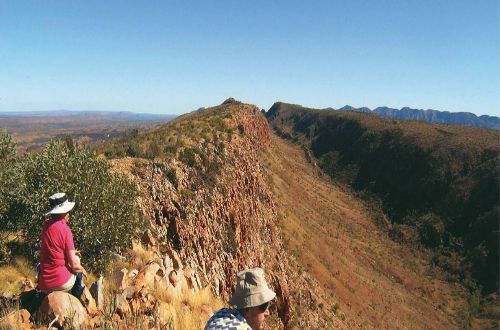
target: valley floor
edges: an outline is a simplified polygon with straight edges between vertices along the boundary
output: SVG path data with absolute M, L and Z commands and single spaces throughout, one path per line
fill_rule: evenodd
M 273 134 L 272 145 L 263 158 L 263 165 L 273 188 L 276 199 L 279 204 L 280 219 L 287 247 L 310 274 L 314 276 L 334 302 L 339 302 L 331 312 L 346 317 L 346 325 L 351 328 L 420 329 L 450 329 L 467 327 L 467 293 L 461 286 L 445 281 L 444 275 L 432 267 L 429 256 L 423 251 L 398 244 L 390 239 L 385 231 L 376 225 L 375 217 L 361 200 L 355 197 L 346 189 L 333 183 L 315 167 L 314 160 L 308 162 L 305 151 Z

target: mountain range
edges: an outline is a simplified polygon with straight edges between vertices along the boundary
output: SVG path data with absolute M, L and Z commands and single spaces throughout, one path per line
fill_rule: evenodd
M 337 111 L 350 111 L 377 114 L 377 115 L 391 118 L 397 120 L 414 120 L 456 125 L 474 126 L 478 127 L 500 130 L 500 117 L 485 115 L 478 116 L 472 113 L 466 112 L 455 112 L 441 111 L 429 109 L 427 110 L 404 107 L 400 109 L 391 108 L 386 106 L 378 107 L 372 110 L 366 107 L 355 108 L 354 106 L 346 105 L 339 109 L 329 108 L 324 110 Z

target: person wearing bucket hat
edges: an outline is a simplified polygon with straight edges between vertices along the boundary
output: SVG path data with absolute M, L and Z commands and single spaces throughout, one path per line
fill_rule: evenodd
M 270 301 L 276 297 L 276 293 L 271 290 L 264 278 L 264 271 L 260 268 L 248 269 L 238 272 L 237 277 L 236 289 L 228 303 L 234 308 L 224 308 L 220 310 L 211 317 L 205 326 L 205 330 L 260 330 L 265 319 L 269 314 L 268 306 Z
M 38 277 L 38 289 L 47 294 L 56 291 L 62 291 L 69 292 L 79 298 L 83 290 L 83 275 L 87 276 L 86 270 L 82 266 L 80 262 L 81 255 L 79 251 L 75 249 L 72 232 L 68 225 L 69 217 L 69 213 L 76 204 L 69 201 L 66 193 L 57 193 L 49 197 L 49 210 L 44 214 L 49 219 L 44 223 L 41 236 L 40 259 L 40 267 Z

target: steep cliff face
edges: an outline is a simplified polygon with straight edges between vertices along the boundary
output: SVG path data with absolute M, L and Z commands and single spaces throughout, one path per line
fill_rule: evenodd
M 235 275 L 238 270 L 259 266 L 265 269 L 267 278 L 278 295 L 272 312 L 276 317 L 273 324 L 280 324 L 286 328 L 296 325 L 309 328 L 326 327 L 335 323 L 339 324 L 340 320 L 324 313 L 317 306 L 330 307 L 315 282 L 306 274 L 299 274 L 299 268 L 296 262 L 285 250 L 278 218 L 276 204 L 259 162 L 259 156 L 270 144 L 270 130 L 266 120 L 257 107 L 233 101 L 229 101 L 219 106 L 187 115 L 164 128 L 165 132 L 194 123 L 209 123 L 206 134 L 200 138 L 190 130 L 179 129 L 177 134 L 184 137 L 186 146 L 180 147 L 172 157 L 157 158 L 153 160 L 137 159 L 121 159 L 114 162 L 115 170 L 126 173 L 137 183 L 141 192 L 139 203 L 143 211 L 145 223 L 150 227 L 165 250 L 175 249 L 196 274 L 197 280 L 202 286 L 210 285 L 215 293 L 227 301 L 235 286 Z M 301 305 L 301 313 L 293 313 Z M 218 121 L 219 125 L 209 125 Z

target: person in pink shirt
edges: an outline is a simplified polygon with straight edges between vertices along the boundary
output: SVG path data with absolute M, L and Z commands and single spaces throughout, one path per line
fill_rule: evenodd
M 75 249 L 72 232 L 68 225 L 69 219 L 69 213 L 73 208 L 75 203 L 69 201 L 65 193 L 57 193 L 49 197 L 49 201 L 50 209 L 45 215 L 48 219 L 43 226 L 41 237 L 40 258 L 40 266 L 38 278 L 38 289 L 42 292 L 47 294 L 56 291 L 62 291 L 69 292 L 79 298 L 83 290 L 83 276 L 87 276 L 86 271 L 80 263 L 81 253 Z

